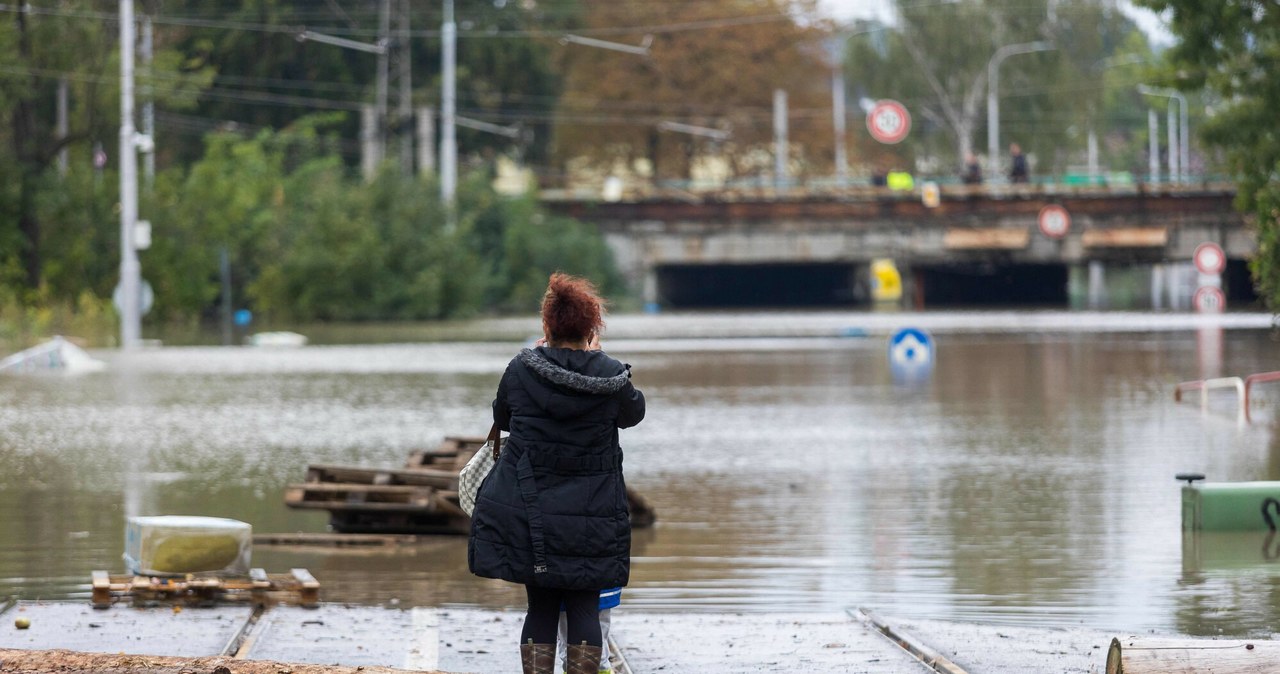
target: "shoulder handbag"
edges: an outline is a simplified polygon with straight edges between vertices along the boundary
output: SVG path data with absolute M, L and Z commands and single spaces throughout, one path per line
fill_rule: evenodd
M 462 469 L 459 474 L 458 494 L 460 506 L 469 516 L 473 514 L 479 489 L 484 479 L 495 465 L 500 453 L 500 432 L 496 422 L 492 427 L 484 445 L 478 450 Z

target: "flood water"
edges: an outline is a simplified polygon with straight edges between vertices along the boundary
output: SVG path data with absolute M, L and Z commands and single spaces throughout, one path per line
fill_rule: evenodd
M 1280 388 L 1257 390 L 1251 425 L 1238 422 L 1231 395 L 1214 396 L 1207 416 L 1193 403 L 1173 403 L 1177 381 L 1280 369 L 1280 346 L 1264 317 L 1199 328 L 1160 316 L 909 314 L 871 319 L 865 314 L 762 314 L 733 316 L 618 317 L 606 335 L 605 349 L 633 365 L 634 381 L 648 396 L 648 418 L 623 436 L 627 481 L 657 508 L 658 524 L 635 534 L 632 580 L 622 610 L 795 611 L 868 607 L 888 615 L 1022 624 L 1169 631 L 1200 635 L 1268 633 L 1280 622 L 1280 563 L 1269 562 L 1265 541 L 1245 540 L 1237 554 L 1184 557 L 1177 472 L 1202 471 L 1212 480 L 1280 480 L 1275 406 Z M 0 594 L 33 598 L 87 598 L 90 569 L 121 570 L 125 515 L 187 514 L 231 517 L 252 523 L 256 532 L 325 531 L 328 515 L 284 508 L 283 487 L 302 480 L 308 462 L 400 466 L 413 449 L 435 446 L 446 435 L 484 434 L 496 378 L 536 322 L 501 321 L 474 327 L 500 341 L 305 347 L 291 350 L 189 347 L 93 353 L 110 364 L 106 372 L 75 376 L 0 377 Z M 253 563 L 274 572 L 305 566 L 324 584 L 324 599 L 368 604 L 520 606 L 522 589 L 468 575 L 463 537 L 441 537 L 417 546 L 380 552 L 255 548 Z M 925 382 L 896 382 L 887 363 L 886 335 L 893 324 L 933 326 L 937 366 Z

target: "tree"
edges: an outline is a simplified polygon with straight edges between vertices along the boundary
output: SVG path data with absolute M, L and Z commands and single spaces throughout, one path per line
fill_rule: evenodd
M 577 45 L 566 45 L 561 53 L 565 92 L 559 103 L 554 155 L 562 165 L 579 159 L 609 171 L 617 161 L 632 166 L 636 160 L 647 160 L 655 177 L 687 177 L 697 156 L 714 153 L 726 160 L 734 177 L 772 171 L 772 101 L 775 88 L 788 91 L 791 124 L 789 134 L 799 171 L 830 167 L 829 78 L 821 43 L 826 36 L 811 0 L 711 0 L 703 2 L 585 2 L 584 29 L 612 41 L 636 44 L 653 35 L 648 57 Z M 660 123 L 675 122 L 730 131 L 728 142 L 665 132 Z
M 118 97 L 117 23 L 95 19 L 100 3 L 68 0 L 55 9 L 33 8 L 25 1 L 14 11 L 0 15 L 0 60 L 9 65 L 0 74 L 0 108 L 8 114 L 0 133 L 4 141 L 0 163 L 7 166 L 6 183 L 15 187 L 2 197 L 3 221 L 0 225 L 0 238 L 6 251 L 17 251 L 16 258 L 4 260 L 1 268 L 21 270 L 16 279 L 6 279 L 32 290 L 44 281 L 45 234 L 40 207 L 42 193 L 58 189 L 50 170 L 61 149 L 73 149 L 81 159 L 73 170 L 86 170 L 93 140 L 112 148 L 118 136 Z M 152 67 L 150 82 L 157 96 L 164 97 L 176 108 L 191 102 L 191 91 L 200 87 L 207 74 L 187 66 L 181 58 L 162 47 Z M 70 90 L 69 131 L 61 138 L 55 127 L 55 98 L 59 80 L 67 81 Z
M 1276 122 L 1276 112 L 1280 107 L 1280 82 L 1274 75 L 1280 62 L 1280 5 L 1266 0 L 1140 0 L 1140 4 L 1161 12 L 1168 12 L 1170 29 L 1180 40 L 1166 52 L 1167 66 L 1164 83 L 1188 92 L 1208 88 L 1221 100 L 1200 127 L 1203 138 L 1225 150 L 1228 165 L 1237 178 L 1237 207 L 1252 214 L 1258 237 L 1258 252 L 1250 263 L 1254 281 L 1262 298 L 1273 311 L 1280 311 L 1280 130 Z
M 964 156 L 975 149 L 975 140 L 985 137 L 988 64 L 1001 46 L 1036 41 L 1052 42 L 1054 50 L 1011 57 L 999 67 L 999 87 L 1001 139 L 1018 142 L 1059 171 L 1071 161 L 1073 153 L 1065 149 L 1083 145 L 1081 125 L 1099 124 L 1105 91 L 1099 84 L 1099 61 L 1115 53 L 1136 28 L 1109 2 L 1095 0 L 1073 3 L 1049 2 L 1010 2 L 1006 0 L 961 0 L 950 3 L 896 2 L 899 20 L 896 26 L 866 24 L 855 27 L 845 57 L 846 77 L 857 94 L 870 98 L 897 98 L 924 119 L 921 130 L 907 144 L 922 154 L 954 158 L 948 165 L 959 167 Z

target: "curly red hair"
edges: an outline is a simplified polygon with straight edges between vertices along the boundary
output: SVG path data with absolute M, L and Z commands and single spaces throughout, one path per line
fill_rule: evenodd
M 549 339 L 554 342 L 577 342 L 587 340 L 603 327 L 604 301 L 598 294 L 593 284 L 586 279 L 558 272 L 551 274 L 541 307 L 541 315 Z

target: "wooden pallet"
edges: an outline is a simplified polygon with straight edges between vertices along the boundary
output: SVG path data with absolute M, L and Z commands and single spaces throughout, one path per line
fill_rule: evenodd
M 92 603 L 95 608 L 109 608 L 113 603 L 127 599 L 134 603 L 171 603 L 175 605 L 209 605 L 227 602 L 246 602 L 258 605 L 287 604 L 309 607 L 318 606 L 320 584 L 307 569 L 291 569 L 290 574 L 267 574 L 263 569 L 251 569 L 249 576 L 229 576 L 214 574 L 191 574 L 180 577 L 113 575 L 101 570 L 92 572 Z
M 334 483 L 390 486 L 392 485 L 427 486 L 442 489 L 456 489 L 458 477 L 458 470 L 444 470 L 436 468 L 416 468 L 386 469 L 339 465 L 321 464 L 308 465 L 306 483 Z
M 436 449 L 415 451 L 408 458 L 403 469 L 384 469 L 342 465 L 316 464 L 308 466 L 305 483 L 290 484 L 285 491 L 285 504 L 291 508 L 326 510 L 330 512 L 330 526 L 333 531 L 345 534 L 467 534 L 470 530 L 470 518 L 460 509 L 457 493 L 459 471 L 486 442 L 484 437 L 449 436 Z M 626 489 L 633 529 L 652 526 L 656 518 L 653 508 L 634 490 Z
M 425 450 L 417 450 L 411 453 L 405 464 L 405 468 L 436 468 L 457 473 L 474 454 L 486 442 L 486 438 L 482 436 L 471 437 L 457 436 L 447 436 L 437 449 Z

